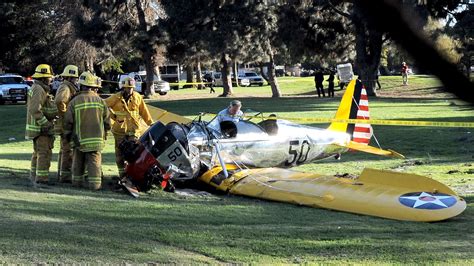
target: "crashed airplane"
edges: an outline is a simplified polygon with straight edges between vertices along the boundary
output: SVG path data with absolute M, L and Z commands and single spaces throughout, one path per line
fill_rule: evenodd
M 174 191 L 174 184 L 187 184 L 202 182 L 227 193 L 270 200 L 399 220 L 428 222 L 444 220 L 460 214 L 466 209 L 466 202 L 447 186 L 430 178 L 419 175 L 374 169 L 364 169 L 360 176 L 353 178 L 295 171 L 291 167 L 330 157 L 338 158 L 349 149 L 373 154 L 403 158 L 402 155 L 391 150 L 384 150 L 368 145 L 372 135 L 372 128 L 368 123 L 353 124 L 347 123 L 348 119 L 369 119 L 368 98 L 360 81 L 352 80 L 347 88 L 335 117 L 337 122 L 333 122 L 327 129 L 316 128 L 297 124 L 271 116 L 259 123 L 243 119 L 237 123 L 226 121 L 219 123 L 216 118 L 208 122 L 199 119 L 193 120 L 153 107 L 149 108 L 154 117 L 161 122 L 154 123 L 140 138 L 137 142 L 124 142 L 121 146 L 126 162 L 126 177 L 119 183 L 133 196 L 138 197 L 140 191 L 146 191 L 155 186 L 161 187 L 166 191 Z

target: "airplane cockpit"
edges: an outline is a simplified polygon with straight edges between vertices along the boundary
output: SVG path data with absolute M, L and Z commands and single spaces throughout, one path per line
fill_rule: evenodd
M 274 135 L 268 132 L 265 128 L 257 124 L 247 120 L 239 120 L 236 124 L 232 121 L 224 121 L 220 122 L 215 118 L 208 123 L 206 127 L 209 131 L 216 139 L 220 139 L 245 140 L 267 139 L 269 135 Z

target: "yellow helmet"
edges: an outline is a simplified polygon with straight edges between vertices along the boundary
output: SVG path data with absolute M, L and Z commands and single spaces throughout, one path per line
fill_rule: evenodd
M 78 73 L 78 67 L 74 65 L 68 65 L 64 68 L 63 73 L 60 74 L 60 76 L 65 77 L 73 77 L 78 78 L 79 74 Z
M 101 79 L 88 71 L 86 71 L 81 74 L 79 78 L 79 84 L 85 86 L 89 87 L 100 88 L 101 86 Z
M 32 76 L 34 78 L 50 78 L 54 76 L 51 66 L 47 64 L 41 64 L 36 67 L 35 72 Z
M 130 77 L 125 77 L 127 78 L 123 79 L 121 83 L 123 89 L 124 88 L 135 88 L 135 82 L 134 78 Z

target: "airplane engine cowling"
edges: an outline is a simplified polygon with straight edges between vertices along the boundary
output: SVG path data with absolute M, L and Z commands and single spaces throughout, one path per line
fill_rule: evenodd
M 131 159 L 125 169 L 126 173 L 137 186 L 142 190 L 146 190 L 150 188 L 152 183 L 157 183 L 163 180 L 162 175 L 169 169 L 173 169 L 177 171 L 173 176 L 173 180 L 183 181 L 192 179 L 197 177 L 200 169 L 200 163 L 198 153 L 193 152 L 189 153 L 189 148 L 187 136 L 188 130 L 186 126 L 176 123 L 170 123 L 165 126 L 160 122 L 156 122 L 138 139 L 138 147 L 134 147 L 135 152 L 125 151 L 128 155 L 127 157 Z

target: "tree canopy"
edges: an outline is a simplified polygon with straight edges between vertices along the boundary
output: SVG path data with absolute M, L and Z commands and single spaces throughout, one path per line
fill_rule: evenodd
M 457 68 L 468 74 L 472 61 L 472 5 L 463 5 L 462 0 L 385 0 L 381 1 L 317 0 L 268 1 L 260 0 L 207 1 L 199 0 L 172 0 L 68 1 L 51 0 L 34 2 L 15 1 L 0 3 L 0 28 L 3 33 L 0 37 L 5 52 L 0 55 L 0 68 L 28 75 L 37 64 L 48 63 L 55 69 L 60 69 L 67 64 L 75 64 L 85 69 L 107 72 L 112 70 L 121 71 L 124 63 L 135 62 L 144 65 L 148 74 L 147 81 L 152 81 L 158 66 L 167 60 L 190 65 L 199 65 L 218 61 L 225 78 L 223 96 L 232 94 L 231 69 L 234 64 L 244 63 L 262 67 L 268 66 L 273 97 L 279 97 L 278 85 L 271 70 L 276 63 L 289 65 L 299 63 L 312 67 L 331 68 L 338 63 L 351 62 L 371 94 L 376 95 L 373 84 L 383 53 L 384 43 L 395 41 L 401 49 L 400 54 L 408 53 L 420 68 L 439 75 L 442 81 L 450 88 L 462 86 L 471 88 L 472 84 Z M 432 21 L 451 16 L 442 32 L 419 31 Z M 456 78 L 456 85 L 438 69 L 447 67 Z M 433 55 L 428 58 L 420 56 L 421 49 Z M 148 94 L 154 91 L 149 87 L 153 82 L 147 82 Z M 383 56 L 385 61 L 392 57 Z

